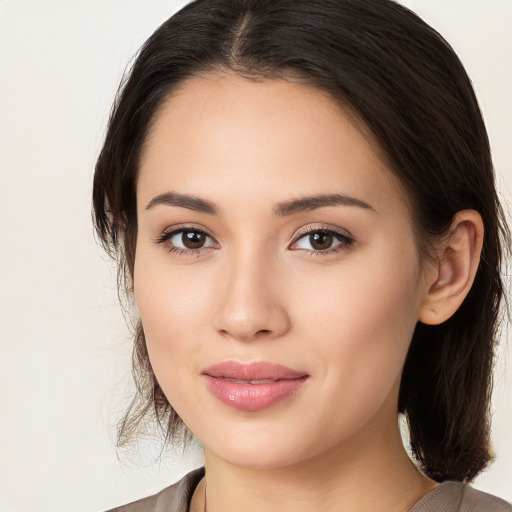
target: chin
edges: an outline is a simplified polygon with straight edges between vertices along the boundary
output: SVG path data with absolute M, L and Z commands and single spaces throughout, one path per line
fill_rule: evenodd
M 281 432 L 275 428 L 260 431 L 260 433 L 243 431 L 234 432 L 228 428 L 216 435 L 209 435 L 204 437 L 203 447 L 217 457 L 235 466 L 256 469 L 271 469 L 287 467 L 303 461 L 314 454 L 311 445 L 304 439 L 299 439 L 294 436 L 290 436 L 289 432 Z
M 232 465 L 249 469 L 276 469 L 294 465 L 302 460 L 301 458 L 297 459 L 290 453 L 286 454 L 285 453 L 272 451 L 267 449 L 266 453 L 256 452 L 251 452 L 244 450 L 236 452 L 232 451 L 228 453 L 216 453 L 217 456 Z

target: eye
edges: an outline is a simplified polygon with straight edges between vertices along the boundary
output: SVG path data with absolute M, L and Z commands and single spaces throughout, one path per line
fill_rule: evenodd
M 205 249 L 218 246 L 215 241 L 204 231 L 200 229 L 191 227 L 178 226 L 171 230 L 163 232 L 155 241 L 155 243 L 164 245 L 169 252 L 187 256 L 197 256 Z
M 331 228 L 315 228 L 302 233 L 294 244 L 295 248 L 307 251 L 309 256 L 321 256 L 338 252 L 348 248 L 354 243 L 354 239 L 350 236 L 340 231 L 335 230 Z
M 218 244 L 204 231 L 198 228 L 187 226 L 178 226 L 163 233 L 155 239 L 155 243 L 163 245 L 168 252 L 174 253 L 180 256 L 200 256 L 204 250 L 212 248 L 218 248 Z M 291 247 L 294 250 L 299 249 L 305 251 L 309 257 L 321 256 L 338 252 L 346 249 L 354 243 L 354 239 L 345 233 L 331 228 L 325 228 L 310 229 L 301 233 Z

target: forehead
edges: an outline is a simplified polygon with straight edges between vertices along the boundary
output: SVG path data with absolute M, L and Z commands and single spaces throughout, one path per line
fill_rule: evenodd
M 276 201 L 306 193 L 325 193 L 334 191 L 363 197 L 376 205 L 390 201 L 403 205 L 403 188 L 380 156 L 376 145 L 360 123 L 323 91 L 306 85 L 283 80 L 250 81 L 239 76 L 217 73 L 210 73 L 185 82 L 165 100 L 154 119 L 142 154 L 137 186 L 138 204 L 170 189 L 183 192 L 228 199 L 232 205 L 238 198 L 264 197 Z

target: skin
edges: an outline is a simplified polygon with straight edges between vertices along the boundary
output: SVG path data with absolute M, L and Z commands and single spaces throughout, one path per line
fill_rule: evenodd
M 282 80 L 255 82 L 217 72 L 190 80 L 164 102 L 152 127 L 143 152 L 137 184 L 138 233 L 134 275 L 135 298 L 143 324 L 151 363 L 166 397 L 205 449 L 206 476 L 193 495 L 192 510 L 203 510 L 206 482 L 209 511 L 405 511 L 436 485 L 415 468 L 403 447 L 397 423 L 397 399 L 403 365 L 416 322 L 440 323 L 453 314 L 467 294 L 475 275 L 484 231 L 479 214 L 470 210 L 458 213 L 451 234 L 436 249 L 436 259 L 421 266 L 403 189 L 356 122 L 319 90 Z M 262 411 L 241 411 L 222 404 L 208 391 L 201 373 L 206 367 L 224 360 L 276 362 L 306 373 L 311 377 L 296 394 Z M 352 205 L 329 206 L 277 218 L 272 212 L 276 204 L 309 195 L 343 193 L 371 205 L 371 209 Z M 152 199 L 169 191 L 198 196 L 215 204 L 221 213 L 214 215 L 164 203 L 147 208 Z M 207 232 L 202 249 L 186 248 L 180 234 L 162 243 L 155 242 L 162 234 L 182 225 Z M 349 245 L 334 236 L 330 247 L 341 250 L 322 254 L 305 231 L 335 229 L 354 240 Z M 173 243 L 188 254 L 168 252 Z

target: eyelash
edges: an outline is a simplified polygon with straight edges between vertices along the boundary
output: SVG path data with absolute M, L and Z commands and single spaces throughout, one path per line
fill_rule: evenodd
M 301 250 L 306 252 L 307 257 L 316 257 L 328 255 L 339 252 L 353 245 L 354 239 L 345 233 L 329 227 L 320 227 L 299 232 L 293 242 L 294 243 L 313 234 L 318 233 L 325 235 L 330 235 L 338 239 L 340 243 L 332 248 L 324 250 L 318 250 L 294 249 Z M 157 244 L 162 245 L 166 244 L 169 240 L 177 234 L 185 232 L 190 232 L 202 234 L 206 237 L 213 239 L 206 231 L 195 227 L 183 225 L 174 227 L 171 231 L 165 231 L 153 241 Z M 169 245 L 164 245 L 167 251 L 178 256 L 191 257 L 200 257 L 205 248 L 195 249 L 184 249 Z

